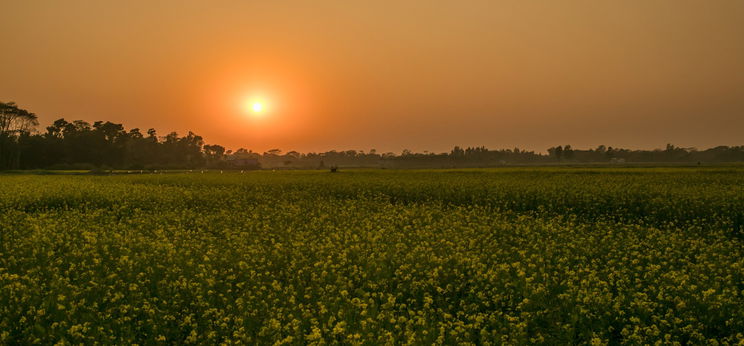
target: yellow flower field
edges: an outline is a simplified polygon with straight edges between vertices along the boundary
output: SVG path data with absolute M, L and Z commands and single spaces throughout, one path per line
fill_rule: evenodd
M 335 174 L 317 171 L 89 176 L 0 175 L 0 343 L 5 344 L 366 344 L 740 344 L 744 342 L 744 168 L 517 168 L 430 171 L 348 170 Z

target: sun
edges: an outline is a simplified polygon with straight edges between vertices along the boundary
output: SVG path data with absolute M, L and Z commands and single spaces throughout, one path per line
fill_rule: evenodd
M 253 101 L 255 102 L 252 102 L 250 107 L 252 112 L 256 113 L 260 113 L 264 110 L 264 106 L 262 102 L 258 101 Z
M 249 98 L 244 101 L 244 111 L 251 115 L 255 117 L 261 116 L 262 118 L 268 111 L 268 105 L 265 99 L 261 98 L 253 97 L 254 98 Z

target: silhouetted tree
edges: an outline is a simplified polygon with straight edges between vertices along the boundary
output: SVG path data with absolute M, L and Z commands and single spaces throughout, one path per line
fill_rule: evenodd
M 159 138 L 155 129 L 148 129 L 145 135 L 137 127 L 126 131 L 123 125 L 105 121 L 97 121 L 92 124 L 81 120 L 68 121 L 63 118 L 57 119 L 41 133 L 34 132 L 38 122 L 35 115 L 11 103 L 0 103 L 0 169 L 64 168 L 75 169 L 102 167 L 130 169 L 165 168 L 230 167 L 242 169 L 256 169 L 260 167 L 277 168 L 360 167 L 407 168 L 470 167 L 500 166 L 507 164 L 552 162 L 567 160 L 574 162 L 732 162 L 744 162 L 744 146 L 720 146 L 704 150 L 679 147 L 669 144 L 664 149 L 648 150 L 633 150 L 601 146 L 588 150 L 575 149 L 570 145 L 551 147 L 546 155 L 516 148 L 492 150 L 484 146 L 463 148 L 456 146 L 448 153 L 416 153 L 406 149 L 399 155 L 389 152 L 378 154 L 374 148 L 368 151 L 349 150 L 302 154 L 296 151 L 290 151 L 283 155 L 280 149 L 272 149 L 262 155 L 242 148 L 232 152 L 219 145 L 205 145 L 202 137 L 191 132 L 181 137 L 175 131 Z
M 215 167 L 220 167 L 223 162 L 224 162 L 225 158 L 225 153 L 226 151 L 224 147 L 219 145 L 205 145 L 204 150 L 205 158 L 208 166 Z
M 569 145 L 565 145 L 563 148 L 563 157 L 568 160 L 572 160 L 574 157 L 574 152 L 571 146 Z
M 556 147 L 552 147 L 548 149 L 549 156 L 558 160 L 561 160 L 563 157 L 563 148 L 562 146 L 558 146 Z
M 11 169 L 19 167 L 22 153 L 19 143 L 19 138 L 27 135 L 38 125 L 37 116 L 33 113 L 19 107 L 13 102 L 4 103 L 0 102 L 0 169 Z

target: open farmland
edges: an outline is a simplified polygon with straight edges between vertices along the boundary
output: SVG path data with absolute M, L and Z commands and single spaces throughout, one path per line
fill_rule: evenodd
M 738 344 L 744 341 L 744 168 L 520 168 L 512 169 L 437 171 L 348 170 L 335 174 L 317 171 L 89 176 L 0 175 L 0 343 L 112 343 L 118 344 L 245 343 L 473 344 L 586 343 L 631 344 L 661 342 Z

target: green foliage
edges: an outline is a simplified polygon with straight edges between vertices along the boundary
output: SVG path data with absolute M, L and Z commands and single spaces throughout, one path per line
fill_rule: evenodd
M 741 234 L 744 211 L 744 169 L 566 169 L 558 168 L 442 171 L 343 171 L 337 174 L 304 171 L 215 174 L 176 174 L 97 176 L 0 176 L 0 343 L 103 343 L 108 344 L 215 343 L 486 344 L 546 344 L 740 343 L 744 341 L 744 246 Z

